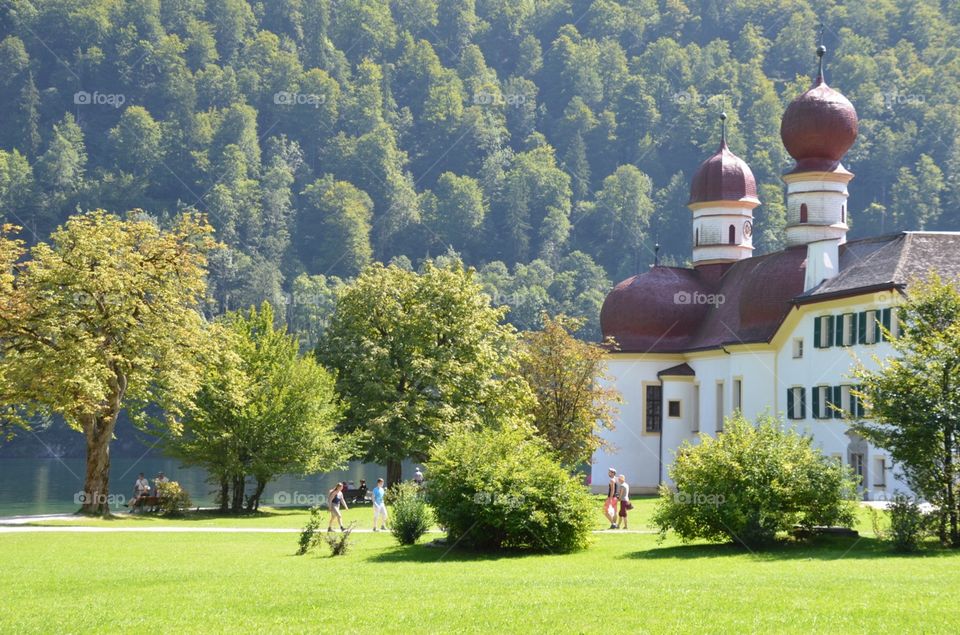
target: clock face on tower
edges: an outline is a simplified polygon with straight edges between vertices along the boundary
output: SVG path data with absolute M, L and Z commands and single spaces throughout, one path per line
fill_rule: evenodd
M 746 238 L 750 238 L 752 235 L 752 225 L 751 221 L 745 221 L 743 228 L 743 236 Z

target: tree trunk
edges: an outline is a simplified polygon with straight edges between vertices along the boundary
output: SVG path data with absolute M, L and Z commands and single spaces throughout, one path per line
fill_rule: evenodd
M 86 438 L 86 471 L 83 491 L 77 494 L 76 501 L 82 504 L 79 513 L 94 515 L 109 515 L 109 475 L 110 461 L 109 446 L 113 433 L 117 417 L 117 412 L 103 416 L 89 416 L 84 422 L 84 430 Z
M 229 493 L 229 479 L 225 476 L 221 476 L 219 482 L 220 487 L 219 500 L 220 511 L 225 514 L 229 509 L 230 500 Z
M 241 475 L 233 478 L 233 493 L 231 511 L 234 513 L 240 513 L 243 511 L 245 492 L 245 476 Z
M 396 459 L 389 459 L 386 464 L 387 472 L 387 483 L 388 487 L 401 482 L 402 478 L 402 465 L 400 460 Z
M 259 510 L 259 506 L 260 498 L 268 481 L 260 480 L 258 477 L 255 491 L 251 496 L 246 507 L 248 512 L 255 512 Z
M 946 489 L 946 503 L 950 526 L 950 543 L 953 548 L 960 548 L 960 526 L 958 526 L 958 514 L 956 497 L 955 492 L 955 480 L 953 456 L 954 451 L 953 432 L 949 428 L 944 436 L 944 473 Z

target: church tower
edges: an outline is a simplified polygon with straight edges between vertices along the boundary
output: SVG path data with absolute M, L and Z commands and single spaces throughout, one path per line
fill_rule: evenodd
M 826 84 L 823 71 L 823 57 L 827 49 L 821 45 L 817 50 L 819 61 L 818 75 L 812 87 L 787 106 L 781 124 L 781 136 L 784 146 L 796 162 L 795 167 L 782 177 L 787 186 L 787 216 L 786 239 L 788 247 L 829 241 L 837 245 L 846 243 L 848 184 L 854 175 L 843 167 L 841 160 L 855 141 L 858 131 L 858 118 L 854 107 L 843 95 Z
M 721 112 L 721 144 L 717 151 L 699 166 L 692 179 L 688 207 L 693 211 L 693 230 L 694 236 L 693 263 L 696 268 L 709 265 L 726 265 L 751 256 L 753 251 L 753 209 L 761 203 L 757 197 L 756 183 L 752 171 L 745 162 L 729 150 L 726 142 L 725 129 L 726 114 Z

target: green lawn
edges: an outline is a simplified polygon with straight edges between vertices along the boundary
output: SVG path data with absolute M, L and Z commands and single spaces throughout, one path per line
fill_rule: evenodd
M 476 555 L 425 546 L 400 548 L 385 534 L 354 535 L 354 549 L 344 557 L 295 556 L 296 534 L 0 534 L 0 632 L 392 632 L 403 633 L 474 632 L 626 633 L 643 632 L 956 632 L 960 627 L 960 553 L 932 550 L 920 556 L 894 556 L 873 538 L 823 539 L 811 545 L 787 545 L 759 555 L 724 546 L 682 545 L 672 539 L 658 545 L 656 535 L 597 533 L 590 550 L 568 555 Z M 226 523 L 235 526 L 266 522 L 291 523 L 304 512 L 286 513 Z M 640 517 L 650 512 L 649 500 L 637 505 Z M 135 520 L 106 522 L 171 522 Z

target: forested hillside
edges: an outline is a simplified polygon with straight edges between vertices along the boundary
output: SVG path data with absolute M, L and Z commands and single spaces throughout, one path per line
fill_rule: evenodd
M 861 135 L 845 163 L 858 176 L 851 185 L 852 236 L 904 228 L 960 229 L 960 3 L 950 0 L 803 1 L 799 0 L 268 0 L 9 0 L 0 5 L 0 214 L 36 241 L 78 209 L 143 210 L 162 219 L 191 207 L 207 213 L 227 248 L 212 261 L 212 313 L 273 300 L 309 346 L 326 319 L 333 288 L 372 260 L 402 259 L 415 268 L 425 258 L 456 253 L 479 270 L 496 302 L 512 305 L 511 320 L 521 328 L 537 326 L 541 310 L 586 316 L 590 325 L 582 335 L 596 338 L 599 306 L 610 284 L 650 265 L 657 241 L 665 262 L 683 263 L 690 252 L 690 212 L 685 206 L 690 174 L 718 143 L 717 113 L 726 109 L 731 148 L 749 162 L 761 186 L 756 233 L 761 251 L 779 247 L 784 214 L 780 175 L 791 165 L 778 137 L 783 106 L 810 84 L 819 21 L 824 22 L 828 82 L 849 96 L 861 116 Z

